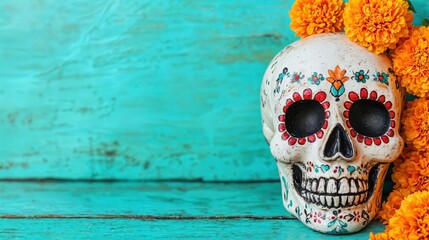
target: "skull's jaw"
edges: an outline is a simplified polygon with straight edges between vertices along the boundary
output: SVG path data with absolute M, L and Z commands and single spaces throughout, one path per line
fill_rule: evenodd
M 296 165 L 278 162 L 279 171 L 282 181 L 283 202 L 286 209 L 311 229 L 324 233 L 333 234 L 345 234 L 359 231 L 365 227 L 375 216 L 379 209 L 381 202 L 381 194 L 385 175 L 388 168 L 388 164 L 378 164 L 374 165 L 366 176 L 361 178 L 342 175 L 336 179 L 334 176 L 325 176 L 321 173 L 319 177 L 314 176 L 305 178 L 303 172 L 299 172 Z M 311 182 L 310 190 L 307 190 L 307 184 L 309 180 L 318 180 L 317 185 L 323 182 L 323 178 L 330 180 L 336 180 L 337 188 L 337 193 L 327 193 L 327 186 L 325 182 L 325 194 L 313 190 L 313 183 Z M 350 190 L 345 194 L 346 189 L 340 187 L 343 178 L 349 181 L 355 181 L 357 193 L 355 193 Z M 362 179 L 368 180 L 366 185 L 362 182 L 360 188 L 358 180 Z M 303 182 L 308 181 L 303 189 Z M 338 193 L 341 189 L 342 193 Z
M 301 164 L 292 164 L 293 183 L 295 191 L 307 202 L 316 205 L 320 208 L 326 210 L 334 208 L 347 208 L 358 207 L 368 201 L 373 196 L 375 187 L 379 176 L 380 168 L 380 164 L 374 165 L 371 169 L 368 176 L 361 176 L 358 178 L 348 177 L 336 178 L 325 176 L 321 176 L 317 178 L 311 178 L 307 179 L 303 173 Z

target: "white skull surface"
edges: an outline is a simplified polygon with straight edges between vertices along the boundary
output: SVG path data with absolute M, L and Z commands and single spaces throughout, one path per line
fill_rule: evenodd
M 384 55 L 375 55 L 357 44 L 352 42 L 342 33 L 317 34 L 300 40 L 286 47 L 273 59 L 265 73 L 261 90 L 261 105 L 263 125 L 263 132 L 278 166 L 281 181 L 284 207 L 309 227 L 320 232 L 336 234 L 356 232 L 363 228 L 373 219 L 380 207 L 383 182 L 390 162 L 397 158 L 403 147 L 403 141 L 398 132 L 404 95 L 391 69 L 391 61 Z

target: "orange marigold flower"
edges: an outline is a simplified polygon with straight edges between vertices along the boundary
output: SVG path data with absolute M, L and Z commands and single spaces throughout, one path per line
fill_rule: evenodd
M 429 156 L 428 152 L 412 151 L 405 153 L 404 159 L 405 159 L 403 163 L 396 166 L 393 169 L 392 179 L 395 184 L 394 188 L 397 189 L 404 188 L 409 190 L 413 192 L 421 190 L 429 190 Z
M 423 191 L 414 193 L 406 197 L 402 202 L 401 207 L 397 210 L 395 214 L 389 221 L 386 232 L 390 239 L 429 239 L 429 191 Z
M 337 32 L 341 32 L 343 27 L 343 19 L 342 19 L 344 7 L 344 0 L 296 0 L 291 9 L 290 14 L 291 22 L 290 27 L 296 34 L 296 36 L 305 37 L 315 34 Z
M 387 234 L 385 233 L 373 234 L 371 231 L 370 233 L 370 238 L 368 239 L 373 240 L 387 240 L 389 239 Z
M 400 83 L 408 92 L 420 97 L 429 97 L 429 27 L 414 27 L 410 37 L 403 44 L 398 47 L 392 55 L 392 59 L 395 73 L 399 76 Z
M 406 144 L 407 144 L 409 148 L 414 149 L 421 151 L 429 150 L 429 98 L 420 98 L 414 100 L 407 103 L 406 108 L 403 112 L 403 115 L 401 120 L 402 126 L 402 135 Z
M 378 212 L 378 217 L 383 224 L 387 224 L 390 218 L 395 214 L 396 210 L 400 208 L 402 200 L 411 193 L 410 190 L 406 189 L 397 189 L 393 191 L 392 191 L 388 197 L 387 201 L 383 204 L 382 209 Z
M 413 13 L 412 11 L 408 11 L 407 16 L 406 14 L 405 18 L 407 25 L 409 33 L 409 36 L 408 36 L 401 38 L 400 39 L 397 43 L 395 49 L 392 49 L 394 50 L 390 52 L 392 55 L 392 52 L 395 51 L 396 48 L 401 45 L 408 39 L 411 34 L 412 31 L 414 27 L 412 24 L 414 18 Z
M 362 46 L 366 47 L 372 52 L 379 54 L 384 52 L 388 49 L 393 49 L 396 47 L 396 43 L 402 38 L 410 36 L 408 27 L 411 23 L 412 19 L 408 9 L 408 4 L 406 0 L 349 0 L 345 7 L 344 16 L 345 33 L 352 41 L 356 42 Z

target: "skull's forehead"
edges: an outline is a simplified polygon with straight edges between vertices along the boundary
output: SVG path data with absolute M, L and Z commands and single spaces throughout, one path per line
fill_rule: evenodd
M 391 63 L 385 54 L 375 55 L 359 45 L 351 41 L 342 33 L 335 34 L 321 34 L 302 39 L 288 46 L 277 56 L 273 62 L 275 69 L 273 79 L 283 78 L 279 85 L 282 91 L 282 95 L 303 87 L 325 89 L 333 84 L 329 81 L 332 73 L 349 79 L 342 82 L 347 89 L 355 89 L 361 87 L 366 87 L 370 90 L 384 91 L 388 95 L 394 91 L 400 91 L 396 86 L 396 78 L 391 69 Z M 340 71 L 334 71 L 338 65 Z

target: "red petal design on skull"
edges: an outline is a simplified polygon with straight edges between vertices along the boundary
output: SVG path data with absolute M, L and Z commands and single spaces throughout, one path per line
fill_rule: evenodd
M 379 138 L 374 138 L 373 140 L 376 146 L 377 144 L 377 146 L 381 145 L 381 139 Z
M 314 100 L 315 100 L 321 103 L 325 100 L 327 96 L 325 92 L 319 92 L 315 95 Z
M 320 140 L 322 138 L 324 134 L 323 130 L 319 130 L 316 134 L 316 135 Z
M 362 143 L 364 139 L 364 137 L 362 135 L 358 134 L 357 137 L 358 142 Z
M 392 102 L 388 101 L 385 103 L 385 106 L 389 111 L 392 107 Z
M 286 106 L 289 106 L 293 104 L 295 102 L 293 100 L 289 99 L 287 99 L 286 104 Z
M 389 143 L 389 138 L 386 136 L 382 136 L 381 138 L 384 143 Z
M 356 131 L 353 129 L 352 130 L 351 128 L 350 133 L 352 136 L 352 137 L 356 137 L 357 135 Z
M 304 138 L 300 138 L 298 141 L 298 142 L 300 145 L 304 145 L 306 143 L 306 139 Z
M 293 100 L 295 101 L 299 101 L 303 99 L 301 97 L 300 94 L 295 92 L 293 95 Z
M 285 120 L 285 115 L 279 115 L 278 119 L 280 122 L 284 122 Z
M 293 137 L 289 139 L 288 142 L 289 145 L 292 146 L 296 144 L 297 140 L 297 139 Z
M 344 111 L 344 114 L 343 112 L 344 117 L 349 118 L 349 111 Z
M 303 93 L 303 96 L 305 100 L 309 100 L 312 99 L 312 90 L 310 89 L 305 89 Z
M 279 124 L 278 128 L 279 132 L 283 132 L 287 129 L 285 129 L 285 124 Z
M 322 128 L 325 129 L 328 127 L 328 121 L 325 120 L 323 125 Z
M 286 132 L 285 131 L 282 135 L 282 140 L 286 140 L 289 139 L 290 135 Z
M 330 116 L 330 111 L 326 111 L 325 114 L 325 118 L 329 118 Z
M 328 102 L 324 102 L 323 104 L 322 102 L 322 107 L 326 110 L 330 107 L 330 103 Z
M 308 142 L 312 143 L 316 141 L 316 137 L 313 133 L 313 135 L 308 136 L 307 140 L 308 138 Z
M 387 134 L 389 137 L 393 137 L 394 136 L 394 132 L 391 128 L 387 133 Z
M 396 122 L 392 120 L 390 126 L 393 128 L 395 128 L 396 124 Z
M 376 100 L 377 98 L 377 93 L 374 91 L 373 90 L 370 94 L 370 99 L 372 100 Z
M 365 136 L 364 143 L 369 146 L 372 145 L 372 138 L 366 137 Z
M 368 92 L 366 88 L 362 88 L 360 91 L 361 100 L 362 99 L 367 99 L 368 97 Z
M 385 101 L 385 96 L 383 95 L 381 95 L 378 99 L 379 102 L 384 103 Z
M 349 99 L 354 102 L 358 100 L 359 100 L 359 98 L 358 94 L 352 91 L 353 92 L 349 92 Z
M 395 118 L 395 112 L 394 111 L 390 111 L 389 114 L 390 118 L 393 119 Z
M 347 120 L 346 123 L 347 127 L 350 128 L 351 128 L 351 125 L 349 120 Z
M 346 109 L 350 109 L 350 107 L 351 107 L 353 103 L 348 101 L 347 100 L 344 104 L 344 106 Z
M 287 105 L 283 107 L 283 113 L 287 113 L 286 112 L 289 106 L 287 106 Z

